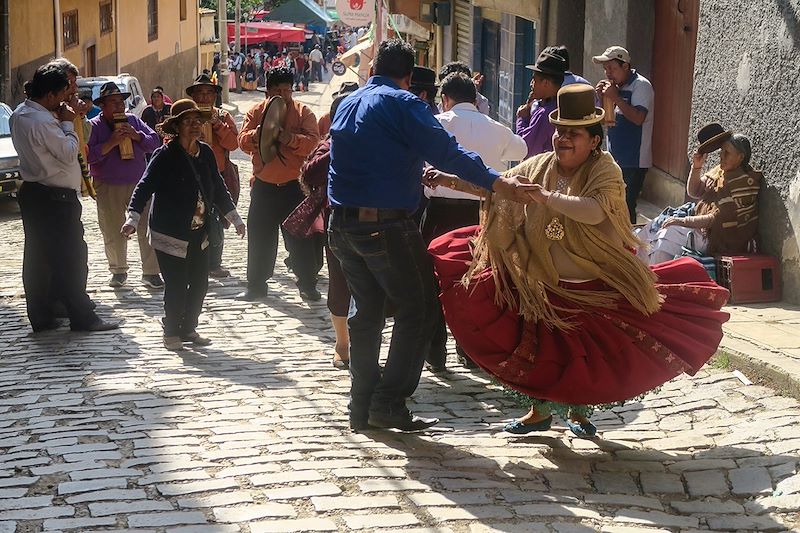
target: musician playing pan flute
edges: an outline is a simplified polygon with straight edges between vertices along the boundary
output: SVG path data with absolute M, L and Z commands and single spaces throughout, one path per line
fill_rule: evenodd
M 222 90 L 221 86 L 215 84 L 207 74 L 200 74 L 192 85 L 186 88 L 186 93 L 198 106 L 201 110 L 212 112 L 212 119 L 203 125 L 203 136 L 201 140 L 211 146 L 219 170 L 235 204 L 238 203 L 240 189 L 238 169 L 230 160 L 230 152 L 238 148 L 238 132 L 233 117 L 225 110 L 214 107 L 217 95 Z M 209 276 L 213 278 L 224 278 L 230 276 L 230 272 L 222 266 L 223 245 L 212 247 L 209 254 Z

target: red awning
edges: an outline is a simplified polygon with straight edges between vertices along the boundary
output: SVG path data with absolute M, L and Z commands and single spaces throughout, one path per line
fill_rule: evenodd
M 305 42 L 305 29 L 274 22 L 249 22 L 240 24 L 240 44 L 245 45 L 256 44 L 264 42 L 283 43 Z M 228 43 L 235 41 L 235 28 L 234 23 L 228 23 Z

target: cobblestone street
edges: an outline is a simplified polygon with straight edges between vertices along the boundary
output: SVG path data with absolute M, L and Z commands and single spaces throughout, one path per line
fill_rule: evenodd
M 594 416 L 600 437 L 593 441 L 573 439 L 562 423 L 547 432 L 520 437 L 502 433 L 503 422 L 524 412 L 482 373 L 459 366 L 451 345 L 450 374 L 439 378 L 426 371 L 410 406 L 415 413 L 443 419 L 433 430 L 413 435 L 381 430 L 352 434 L 347 423 L 348 374 L 331 367 L 334 336 L 325 302 L 307 303 L 299 295 L 280 257 L 267 300 L 256 303 L 237 301 L 246 267 L 246 242 L 227 231 L 224 262 L 234 275 L 223 282 L 212 280 L 198 332 L 214 340 L 211 346 L 177 354 L 163 349 L 161 328 L 162 296 L 143 287 L 135 239 L 129 247 L 130 277 L 126 288 L 111 289 L 94 203 L 84 199 L 84 221 L 90 258 L 89 291 L 101 315 L 125 322 L 117 332 L 76 334 L 66 328 L 34 335 L 27 322 L 21 276 L 23 237 L 21 221 L 13 200 L 0 203 L 0 430 L 0 533 L 116 531 L 194 533 L 332 531 L 622 533 L 718 531 L 797 531 L 800 526 L 800 474 L 797 470 L 800 447 L 800 403 L 763 386 L 746 384 L 728 369 L 706 368 L 693 378 L 681 377 L 639 401 Z M 329 104 L 330 88 L 317 84 L 298 99 L 312 104 L 316 113 Z M 246 216 L 251 165 L 242 152 L 235 153 L 244 186 L 239 212 Z M 264 95 L 253 93 L 237 98 L 241 113 Z M 319 290 L 327 288 L 324 268 Z

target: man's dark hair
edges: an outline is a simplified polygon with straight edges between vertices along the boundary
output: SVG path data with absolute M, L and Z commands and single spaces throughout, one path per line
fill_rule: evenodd
M 422 99 L 428 103 L 435 106 L 435 100 L 438 90 L 437 86 L 421 85 L 414 85 L 409 87 L 409 92 Z M 426 92 L 424 100 L 422 97 L 422 93 L 424 91 Z
M 61 66 L 51 63 L 49 63 L 38 68 L 29 84 L 26 84 L 26 93 L 28 97 L 35 99 L 42 98 L 51 93 L 60 91 L 69 86 L 69 81 L 65 70 Z
M 468 77 L 472 77 L 472 72 L 470 68 L 466 63 L 459 61 L 454 61 L 444 65 L 440 70 L 438 77 L 440 81 L 444 80 L 448 75 L 455 73 L 463 73 Z
M 77 77 L 79 76 L 79 70 L 75 65 L 65 58 L 57 58 L 50 61 L 49 64 L 54 65 L 62 69 L 65 73 L 73 75 Z
M 455 72 L 448 75 L 442 83 L 441 88 L 442 95 L 446 96 L 456 103 L 475 103 L 477 96 L 477 91 L 473 80 L 468 76 L 462 72 Z
M 413 47 L 409 44 L 399 39 L 392 39 L 381 42 L 375 58 L 373 68 L 375 75 L 385 76 L 392 79 L 401 79 L 411 75 L 415 61 Z
M 292 70 L 287 67 L 278 67 L 270 70 L 267 75 L 266 82 L 266 88 L 274 88 L 281 84 L 293 84 L 294 80 L 294 76 Z
M 564 81 L 564 74 L 558 75 L 540 72 L 535 72 L 535 75 L 550 81 L 552 83 L 557 87 L 560 88 Z

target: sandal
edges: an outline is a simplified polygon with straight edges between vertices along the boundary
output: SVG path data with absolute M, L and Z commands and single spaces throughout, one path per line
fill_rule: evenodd
M 349 358 L 345 359 L 337 352 L 335 352 L 332 361 L 332 365 L 337 369 L 344 370 L 349 368 Z

